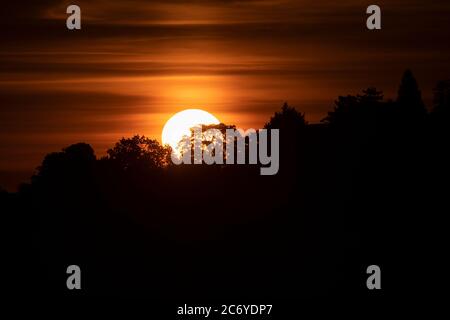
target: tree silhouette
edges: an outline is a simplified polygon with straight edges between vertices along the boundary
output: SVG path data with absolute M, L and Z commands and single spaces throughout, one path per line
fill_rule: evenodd
M 344 127 L 352 127 L 358 124 L 365 123 L 369 119 L 375 117 L 376 108 L 378 108 L 383 99 L 383 93 L 372 86 L 362 91 L 363 95 L 359 94 L 355 96 L 351 95 L 343 96 L 339 96 L 335 103 L 334 111 L 328 112 L 327 116 L 321 121 L 327 124 Z
M 276 112 L 264 126 L 265 129 L 281 129 L 288 135 L 297 135 L 298 132 L 305 128 L 307 123 L 303 114 L 299 112 L 294 108 L 289 106 L 287 102 L 282 105 L 281 111 Z
M 190 128 L 190 136 L 184 136 L 178 144 L 178 150 L 181 156 L 186 153 L 190 153 L 191 164 L 203 162 L 203 159 L 195 159 L 195 131 L 198 130 L 201 132 L 200 143 L 201 141 L 200 148 L 203 152 L 210 144 L 215 143 L 221 143 L 223 147 L 223 163 L 225 163 L 227 155 L 226 152 L 226 147 L 227 143 L 226 138 L 226 130 L 230 129 L 235 130 L 237 126 L 233 125 L 229 125 L 222 123 L 217 124 L 200 124 Z M 212 135 L 210 133 L 215 131 L 219 131 L 222 136 L 220 137 Z M 215 149 L 212 153 L 213 157 L 215 154 Z M 209 130 L 215 130 L 213 131 L 208 131 Z
M 359 103 L 360 103 L 364 106 L 377 106 L 383 99 L 383 95 L 382 91 L 378 91 L 375 87 L 370 87 L 364 90 L 362 95 L 357 95 Z
M 382 92 L 373 87 L 370 87 L 362 91 L 362 94 L 342 96 L 339 96 L 335 103 L 334 110 L 328 113 L 328 115 L 321 121 L 344 134 L 349 135 L 352 140 L 357 141 L 363 141 L 368 137 L 374 135 L 378 124 L 379 116 L 384 109 L 383 95 Z
M 115 163 L 124 171 L 139 169 L 146 169 L 163 168 L 169 166 L 171 162 L 170 156 L 171 152 L 171 148 L 167 146 L 161 146 L 157 140 L 150 139 L 144 136 L 135 135 L 131 138 L 123 138 L 118 142 L 115 145 L 112 149 L 107 150 L 107 160 L 110 160 Z
M 229 125 L 222 123 L 218 124 L 203 125 L 202 128 L 203 135 L 202 140 L 202 149 L 205 149 L 208 145 L 212 143 L 217 139 L 219 139 L 218 143 L 222 143 L 223 147 L 223 163 L 227 162 L 226 161 L 227 155 L 228 157 L 226 150 L 227 143 L 226 136 L 226 130 L 230 129 L 232 130 L 236 130 L 236 126 L 234 125 Z M 222 135 L 222 139 L 218 138 L 213 138 L 204 134 L 209 130 L 219 130 Z M 238 140 L 235 137 L 234 141 Z M 191 137 L 192 139 L 192 135 L 191 133 Z
M 290 176 L 290 178 L 295 179 L 296 174 L 295 173 L 298 169 L 300 160 L 304 151 L 302 144 L 304 141 L 304 135 L 307 124 L 304 114 L 300 112 L 293 107 L 289 106 L 287 102 L 285 102 L 280 111 L 275 112 L 274 114 L 264 126 L 265 129 L 279 129 L 280 131 L 279 145 L 280 153 L 280 166 L 279 173 L 283 176 Z M 269 138 L 269 145 L 271 142 Z
M 417 82 L 411 70 L 407 69 L 404 73 L 402 77 L 400 85 L 398 91 L 397 103 L 399 107 L 400 114 L 408 121 L 412 121 L 423 118 L 427 112 L 424 104 L 422 98 Z
M 96 159 L 96 157 L 93 149 L 89 144 L 83 143 L 78 143 L 63 149 L 62 152 L 56 152 L 48 154 L 44 159 L 41 166 L 37 168 L 37 174 L 32 177 L 32 181 L 39 183 L 54 183 L 58 181 L 62 183 L 66 183 L 71 181 L 83 179 L 92 172 Z

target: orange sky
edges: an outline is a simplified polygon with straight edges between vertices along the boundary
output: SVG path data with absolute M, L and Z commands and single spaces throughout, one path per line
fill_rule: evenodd
M 408 67 L 415 73 L 427 103 L 431 100 L 432 88 L 437 80 L 448 78 L 450 74 L 449 16 L 450 3 L 444 0 L 431 3 L 421 0 L 377 1 L 382 9 L 382 31 L 370 32 L 365 28 L 365 9 L 369 3 L 363 1 L 261 0 L 196 0 L 120 1 L 116 0 L 74 1 L 82 9 L 82 31 L 68 31 L 65 26 L 65 9 L 71 1 L 45 0 L 26 5 L 15 2 L 2 3 L 0 67 L 0 186 L 15 184 L 19 175 L 28 176 L 47 153 L 80 141 L 89 142 L 100 156 L 122 136 L 142 134 L 159 139 L 164 122 L 175 112 L 188 108 L 201 108 L 212 113 L 223 122 L 243 128 L 260 128 L 285 100 L 306 114 L 307 120 L 315 122 L 324 117 L 338 95 L 354 94 L 369 86 L 375 86 L 394 99 L 401 74 Z

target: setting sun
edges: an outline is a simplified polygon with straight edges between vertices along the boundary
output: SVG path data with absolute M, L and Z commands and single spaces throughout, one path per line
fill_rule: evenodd
M 190 128 L 200 124 L 219 124 L 220 122 L 216 117 L 209 113 L 203 110 L 199 109 L 187 109 L 173 115 L 166 123 L 162 131 L 162 143 L 170 145 L 173 149 L 177 149 L 177 146 L 181 139 L 186 135 L 190 135 Z

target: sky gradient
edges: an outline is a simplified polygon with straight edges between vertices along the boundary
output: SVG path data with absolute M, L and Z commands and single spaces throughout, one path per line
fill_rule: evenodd
M 371 85 L 385 92 L 386 98 L 395 98 L 401 75 L 406 68 L 413 69 L 426 103 L 430 107 L 433 87 L 438 80 L 450 78 L 450 2 L 446 0 L 430 2 L 422 0 L 376 1 L 382 10 L 382 30 L 370 31 L 365 28 L 367 2 L 354 0 L 349 1 L 227 0 L 161 0 L 151 1 L 135 0 L 65 1 L 45 0 L 26 5 L 17 1 L 2 3 L 0 26 L 0 186 L 10 189 L 30 176 L 46 154 L 77 142 L 89 142 L 100 156 L 121 137 L 142 134 L 160 140 L 161 129 L 171 115 L 186 108 L 200 108 L 212 113 L 221 121 L 245 129 L 262 127 L 269 117 L 287 101 L 305 114 L 308 121 L 317 122 L 324 117 L 338 95 L 355 94 Z M 69 32 L 66 27 L 66 7 L 70 4 L 80 5 L 82 14 L 82 30 Z

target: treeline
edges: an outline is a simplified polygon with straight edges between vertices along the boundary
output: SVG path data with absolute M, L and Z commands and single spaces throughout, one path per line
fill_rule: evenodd
M 321 124 L 308 124 L 303 114 L 286 104 L 265 124 L 265 128 L 280 128 L 280 170 L 276 176 L 260 176 L 258 166 L 242 165 L 171 165 L 170 150 L 154 140 L 140 136 L 122 139 L 98 160 L 90 144 L 79 143 L 47 155 L 28 184 L 22 184 L 17 194 L 1 193 L 3 207 L 33 223 L 32 243 L 41 267 L 41 287 L 49 294 L 74 294 L 65 289 L 66 266 L 76 263 L 88 276 L 79 294 L 167 297 L 270 297 L 281 298 L 338 293 L 345 295 L 365 294 L 365 267 L 375 263 L 399 278 L 387 284 L 392 292 L 404 291 L 409 285 L 404 272 L 404 264 L 411 260 L 419 265 L 441 256 L 439 243 L 445 243 L 444 223 L 447 193 L 448 145 L 450 81 L 442 81 L 436 86 L 433 109 L 427 112 L 416 81 L 410 71 L 406 71 L 400 85 L 397 99 L 385 101 L 380 91 L 371 87 L 357 95 L 341 96 Z

